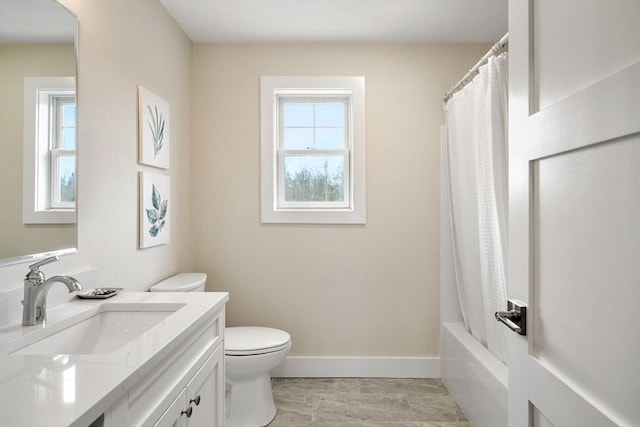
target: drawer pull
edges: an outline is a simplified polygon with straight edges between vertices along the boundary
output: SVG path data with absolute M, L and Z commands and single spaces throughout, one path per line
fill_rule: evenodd
M 181 415 L 186 414 L 188 419 L 189 418 L 192 416 L 193 410 L 192 406 L 189 406 L 186 410 L 182 410 L 181 413 Z
M 199 404 L 201 399 L 200 395 L 197 395 L 195 398 L 190 400 L 189 403 L 189 404 L 194 403 L 197 407 Z

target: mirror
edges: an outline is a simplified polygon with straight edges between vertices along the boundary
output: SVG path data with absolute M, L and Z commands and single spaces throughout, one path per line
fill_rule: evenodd
M 77 18 L 56 0 L 0 0 L 0 266 L 33 260 L 41 256 L 74 252 L 77 245 L 77 235 L 75 201 L 76 175 L 76 70 Z M 66 87 L 47 87 L 46 94 L 39 89 L 31 95 L 34 82 L 66 81 Z

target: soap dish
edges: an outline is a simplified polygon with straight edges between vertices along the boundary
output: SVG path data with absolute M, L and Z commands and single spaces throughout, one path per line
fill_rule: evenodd
M 112 297 L 118 294 L 124 288 L 96 288 L 80 292 L 76 295 L 80 298 L 89 299 L 104 299 Z

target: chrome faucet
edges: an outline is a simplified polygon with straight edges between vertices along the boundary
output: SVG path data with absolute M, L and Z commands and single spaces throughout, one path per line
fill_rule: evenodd
M 23 318 L 22 325 L 29 326 L 45 323 L 46 319 L 46 299 L 50 288 L 55 282 L 60 282 L 66 285 L 70 293 L 73 292 L 81 291 L 82 287 L 76 279 L 70 276 L 63 275 L 59 276 L 55 276 L 45 280 L 45 274 L 38 269 L 44 265 L 57 261 L 60 257 L 54 256 L 45 259 L 29 266 L 29 271 L 24 280 Z

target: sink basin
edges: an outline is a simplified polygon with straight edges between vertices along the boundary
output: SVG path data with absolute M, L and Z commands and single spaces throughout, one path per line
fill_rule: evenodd
M 178 310 L 183 304 L 117 304 L 102 304 L 98 309 L 87 314 L 78 316 L 61 327 L 54 326 L 47 331 L 48 326 L 39 332 L 44 332 L 44 336 L 24 340 L 24 345 L 18 344 L 18 349 L 9 353 L 17 355 L 68 354 L 101 354 L 110 353 L 119 349 L 141 335 Z

